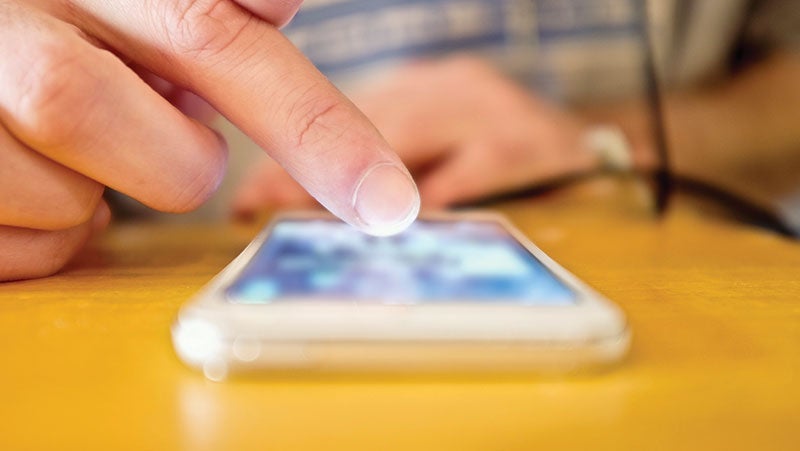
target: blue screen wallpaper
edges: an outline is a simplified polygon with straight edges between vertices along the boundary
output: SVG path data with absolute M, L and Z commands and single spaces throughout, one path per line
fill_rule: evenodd
M 262 304 L 302 299 L 350 302 L 404 304 L 462 302 L 487 302 L 541 305 L 572 305 L 576 296 L 499 224 L 491 221 L 455 221 L 419 220 L 403 233 L 389 237 L 375 237 L 367 235 L 342 222 L 331 219 L 291 219 L 278 222 L 265 242 L 227 291 L 229 302 L 250 304 Z

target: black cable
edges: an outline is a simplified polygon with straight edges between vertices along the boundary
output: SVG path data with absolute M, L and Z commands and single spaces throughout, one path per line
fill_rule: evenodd
M 663 99 L 658 78 L 654 53 L 654 42 L 648 12 L 648 4 L 647 0 L 641 0 L 639 10 L 642 40 L 644 48 L 644 68 L 647 104 L 650 112 L 652 130 L 657 154 L 659 161 L 653 174 L 655 191 L 655 207 L 657 215 L 662 216 L 668 208 L 670 196 L 674 187 L 674 182 L 671 171 L 663 109 Z

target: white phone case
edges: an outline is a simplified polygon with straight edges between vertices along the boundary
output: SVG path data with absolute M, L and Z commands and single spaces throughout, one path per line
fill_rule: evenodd
M 560 373 L 605 366 L 620 360 L 629 348 L 630 332 L 622 311 L 557 264 L 500 215 L 484 212 L 443 213 L 422 215 L 429 220 L 488 220 L 498 222 L 537 259 L 576 294 L 576 302 L 569 306 L 537 306 L 503 303 L 458 302 L 443 304 L 393 304 L 340 302 L 297 301 L 259 305 L 233 303 L 226 299 L 225 289 L 231 284 L 267 239 L 274 223 L 286 219 L 332 218 L 328 214 L 317 212 L 294 212 L 280 215 L 229 265 L 182 308 L 172 330 L 173 344 L 178 355 L 187 365 L 202 370 L 209 379 L 219 380 L 235 372 L 298 370 L 308 371 L 469 372 L 511 372 Z

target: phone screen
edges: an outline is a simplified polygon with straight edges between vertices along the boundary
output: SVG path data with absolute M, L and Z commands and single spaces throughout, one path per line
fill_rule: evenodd
M 264 304 L 297 300 L 315 300 L 370 303 L 407 304 L 460 302 L 510 303 L 553 306 L 575 304 L 575 293 L 540 262 L 499 223 L 487 220 L 472 221 L 458 220 L 419 220 L 401 234 L 389 237 L 375 237 L 367 235 L 342 222 L 332 219 L 289 219 L 276 222 L 267 238 L 237 278 L 225 291 L 229 302 L 249 304 Z

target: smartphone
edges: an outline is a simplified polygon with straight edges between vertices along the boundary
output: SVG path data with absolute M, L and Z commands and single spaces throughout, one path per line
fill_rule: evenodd
M 315 212 L 279 214 L 239 256 L 182 308 L 171 332 L 177 355 L 187 364 L 203 371 L 211 379 L 221 379 L 233 372 L 290 370 L 419 372 L 424 371 L 508 371 L 561 372 L 605 365 L 621 360 L 629 345 L 630 333 L 623 312 L 553 261 L 501 216 L 490 212 L 460 212 L 423 215 L 402 234 L 389 237 L 371 237 L 328 215 Z

